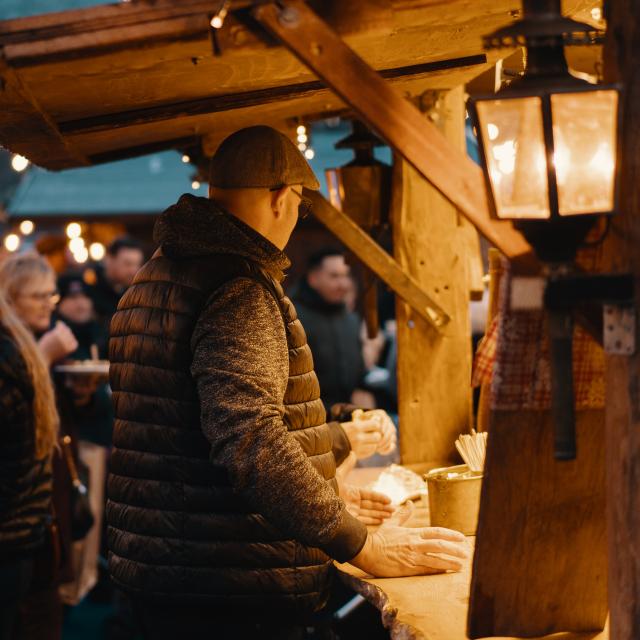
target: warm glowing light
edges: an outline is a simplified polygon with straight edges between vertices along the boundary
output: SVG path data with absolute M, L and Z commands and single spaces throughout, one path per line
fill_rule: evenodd
M 189 163 L 190 161 L 190 156 L 186 154 L 182 155 L 182 162 L 185 163 Z
M 77 252 L 85 248 L 85 240 L 81 237 L 77 237 L 70 239 L 68 245 L 71 252 L 75 254 Z
M 224 21 L 221 17 L 217 15 L 212 18 L 211 22 L 211 26 L 216 29 L 220 29 L 223 25 Z
M 13 252 L 17 251 L 20 246 L 21 242 L 20 237 L 16 234 L 8 234 L 4 240 L 4 245 L 8 252 Z
M 306 126 L 302 125 L 299 125 L 296 130 L 296 132 L 298 135 L 305 134 L 306 132 Z
M 308 141 L 308 137 L 307 135 L 303 133 L 304 134 L 299 134 L 297 137 L 298 142 L 301 143 L 305 143 Z
M 25 220 L 20 223 L 19 227 L 20 231 L 23 235 L 29 235 L 33 232 L 35 227 L 34 223 L 30 220 Z
M 74 222 L 67 225 L 66 229 L 66 233 L 67 237 L 71 239 L 76 238 L 80 236 L 82 231 L 81 225 Z
M 198 180 L 194 180 L 191 185 L 193 190 L 196 190 L 200 189 L 201 185 L 201 184 Z
M 495 124 L 491 123 L 490 122 L 487 126 L 487 130 L 488 136 L 491 141 L 493 141 L 497 139 L 499 135 L 499 129 Z
M 493 147 L 492 152 L 495 159 L 498 163 L 498 169 L 503 174 L 509 174 L 513 173 L 515 166 L 516 152 L 514 140 L 507 140 L 501 145 L 497 145 Z
M 602 9 L 599 7 L 594 7 L 591 11 L 591 15 L 592 19 L 596 21 L 600 21 L 602 18 Z
M 558 184 L 563 184 L 566 180 L 571 163 L 571 155 L 569 150 L 565 146 L 561 146 L 554 151 L 553 160 L 556 171 L 556 176 Z
M 12 168 L 17 172 L 21 172 L 25 170 L 29 166 L 30 162 L 27 158 L 19 154 L 15 154 L 12 158 L 11 163 Z
M 304 155 L 306 159 L 310 160 L 314 158 L 315 157 L 315 153 L 313 149 L 309 148 L 308 148 L 304 151 Z
M 105 255 L 106 251 L 105 247 L 102 243 L 94 242 L 89 247 L 89 254 L 92 260 L 99 261 L 103 259 Z
M 225 0 L 222 4 L 221 8 L 218 11 L 215 16 L 213 16 L 210 22 L 211 28 L 218 29 L 222 28 L 225 19 L 228 12 L 228 0 Z
M 304 143 L 299 143 L 298 145 L 298 149 L 303 152 L 307 149 L 307 145 Z
M 615 168 L 615 163 L 611 149 L 608 145 L 601 144 L 589 163 L 589 167 L 593 170 L 603 174 L 612 174 Z
M 73 255 L 76 262 L 80 263 L 84 263 L 88 260 L 89 256 L 89 252 L 86 247 L 82 247 L 82 248 L 74 252 Z

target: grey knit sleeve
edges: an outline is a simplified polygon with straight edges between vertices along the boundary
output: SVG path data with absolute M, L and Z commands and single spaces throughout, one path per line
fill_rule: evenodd
M 198 321 L 192 340 L 193 361 L 192 372 L 200 398 L 202 430 L 211 444 L 211 462 L 225 468 L 236 491 L 255 509 L 281 530 L 304 543 L 319 547 L 340 560 L 349 560 L 360 551 L 366 537 L 366 528 L 345 511 L 344 504 L 316 471 L 298 443 L 288 432 L 283 420 L 284 412 L 283 400 L 288 380 L 288 351 L 284 323 L 276 300 L 262 285 L 248 278 L 239 278 L 225 285 L 215 293 Z

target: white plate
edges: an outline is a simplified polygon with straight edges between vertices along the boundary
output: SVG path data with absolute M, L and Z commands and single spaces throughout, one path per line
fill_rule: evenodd
M 71 363 L 59 365 L 53 368 L 56 372 L 78 374 L 101 374 L 108 375 L 109 371 L 109 362 L 101 361 L 93 363 Z

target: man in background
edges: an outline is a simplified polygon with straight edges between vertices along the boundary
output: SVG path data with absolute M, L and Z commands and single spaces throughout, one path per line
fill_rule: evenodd
M 323 402 L 327 411 L 335 404 L 354 400 L 353 394 L 361 385 L 365 372 L 365 366 L 363 358 L 359 315 L 347 308 L 346 302 L 352 285 L 349 265 L 345 261 L 344 253 L 340 249 L 329 247 L 312 254 L 309 259 L 306 274 L 292 298 L 307 335 L 308 343 L 312 351 L 315 371 L 319 381 Z
M 144 255 L 141 245 L 134 239 L 127 237 L 121 237 L 114 240 L 108 247 L 104 262 L 104 267 L 96 269 L 96 281 L 91 290 L 95 313 L 99 322 L 107 331 L 111 319 L 117 308 L 118 303 L 125 290 L 130 286 L 135 275 L 142 265 L 144 259 Z

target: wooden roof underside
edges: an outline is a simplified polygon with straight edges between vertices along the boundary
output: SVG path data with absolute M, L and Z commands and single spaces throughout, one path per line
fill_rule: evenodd
M 242 126 L 264 122 L 285 130 L 299 117 L 311 119 L 342 112 L 346 105 L 328 90 L 293 55 L 262 31 L 250 17 L 249 1 L 237 0 L 231 3 L 232 10 L 221 30 L 213 32 L 208 25 L 215 2 L 210 0 L 138 0 L 134 2 L 0 22 L 0 144 L 31 159 L 36 164 L 54 170 L 99 163 L 167 148 L 182 148 L 201 142 L 209 154 L 224 136 Z M 309 3 L 329 22 L 355 51 L 407 96 L 419 96 L 429 89 L 447 89 L 464 84 L 488 69 L 506 52 L 484 53 L 480 37 L 517 18 L 520 0 L 337 0 Z M 563 10 L 577 19 L 587 19 L 594 1 L 566 0 Z M 597 57 L 580 51 L 570 63 L 582 71 L 593 73 Z

